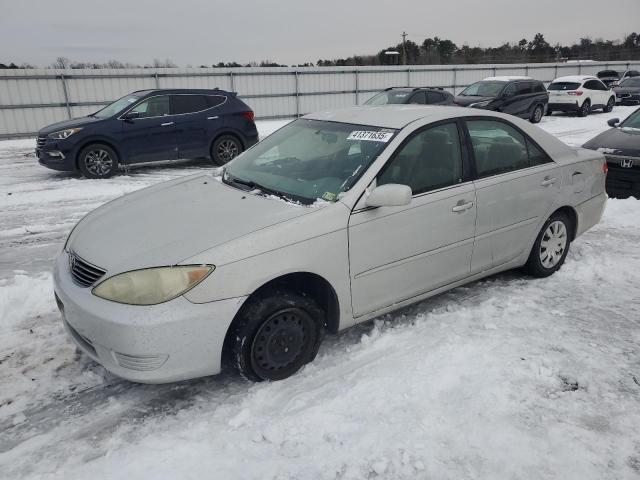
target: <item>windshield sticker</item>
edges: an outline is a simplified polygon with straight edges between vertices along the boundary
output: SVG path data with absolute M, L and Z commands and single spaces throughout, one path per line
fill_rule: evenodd
M 321 198 L 327 201 L 334 201 L 336 197 L 336 196 L 334 193 L 330 192 L 325 192 L 322 196 Z
M 394 133 L 375 131 L 352 131 L 347 138 L 347 140 L 355 140 L 374 141 L 379 142 L 386 143 L 390 140 Z

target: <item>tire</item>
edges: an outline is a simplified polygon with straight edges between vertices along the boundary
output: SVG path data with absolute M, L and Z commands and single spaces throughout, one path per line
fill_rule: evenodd
M 544 108 L 542 105 L 538 104 L 539 105 L 536 105 L 531 114 L 529 119 L 531 123 L 535 124 L 539 123 L 544 115 Z
M 551 275 L 561 268 L 565 260 L 570 247 L 573 225 L 567 215 L 561 212 L 555 212 L 544 224 L 533 246 L 524 269 L 531 275 L 537 277 L 547 277 Z
M 244 377 L 252 381 L 275 381 L 290 377 L 315 358 L 324 335 L 325 314 L 312 298 L 292 291 L 281 289 L 273 289 L 253 299 L 243 306 L 236 323 L 230 333 L 228 348 L 234 365 Z
M 608 113 L 612 111 L 615 105 L 615 98 L 613 97 L 611 97 L 608 101 L 606 106 L 603 108 L 603 112 L 606 113 Z
M 224 165 L 240 154 L 244 150 L 242 144 L 237 137 L 230 135 L 222 135 L 215 140 L 212 145 L 210 154 L 213 161 L 220 166 Z
M 119 161 L 117 154 L 111 147 L 103 144 L 96 143 L 89 145 L 82 149 L 78 156 L 78 167 L 85 177 L 91 179 L 102 179 L 111 177 L 116 171 L 118 167 Z
M 590 113 L 591 107 L 591 103 L 589 99 L 585 99 L 585 100 L 582 105 L 579 109 L 578 112 L 578 116 L 581 117 L 585 117 Z

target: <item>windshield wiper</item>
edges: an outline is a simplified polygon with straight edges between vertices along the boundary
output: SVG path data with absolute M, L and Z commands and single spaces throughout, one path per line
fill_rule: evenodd
M 293 201 L 293 199 L 283 192 L 263 186 L 251 180 L 245 180 L 234 176 L 230 174 L 224 170 L 222 178 L 223 182 L 228 184 L 235 185 L 241 185 L 249 188 L 247 189 L 242 189 L 247 191 L 254 190 L 258 190 L 265 194 L 268 194 L 277 196 L 288 201 Z

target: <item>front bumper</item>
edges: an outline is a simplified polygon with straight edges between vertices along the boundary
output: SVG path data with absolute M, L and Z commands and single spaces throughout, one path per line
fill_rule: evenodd
M 57 141 L 51 140 L 44 136 L 38 136 L 35 152 L 37 158 L 40 165 L 44 166 L 51 169 L 61 171 L 76 171 L 77 169 L 75 160 L 77 155 L 77 147 L 69 141 L 63 140 Z
M 636 94 L 618 94 L 616 100 L 616 104 L 621 105 L 640 105 L 640 93 Z
M 64 250 L 57 259 L 54 271 L 54 290 L 65 328 L 73 342 L 88 355 L 114 374 L 128 380 L 144 383 L 165 383 L 220 373 L 223 342 L 229 326 L 246 297 L 242 297 L 195 305 L 182 296 L 159 305 L 147 306 L 126 305 L 101 299 L 93 295 L 90 288 L 84 288 L 74 284 L 69 270 L 68 255 Z

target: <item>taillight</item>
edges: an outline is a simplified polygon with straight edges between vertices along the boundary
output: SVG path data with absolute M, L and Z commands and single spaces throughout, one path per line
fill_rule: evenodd
M 608 164 L 606 160 L 605 160 L 603 164 L 603 172 L 606 176 L 608 172 Z
M 580 96 L 584 93 L 581 91 L 570 91 L 569 90 L 568 95 Z
M 247 111 L 242 113 L 243 117 L 250 121 L 254 121 L 255 115 L 253 111 Z

